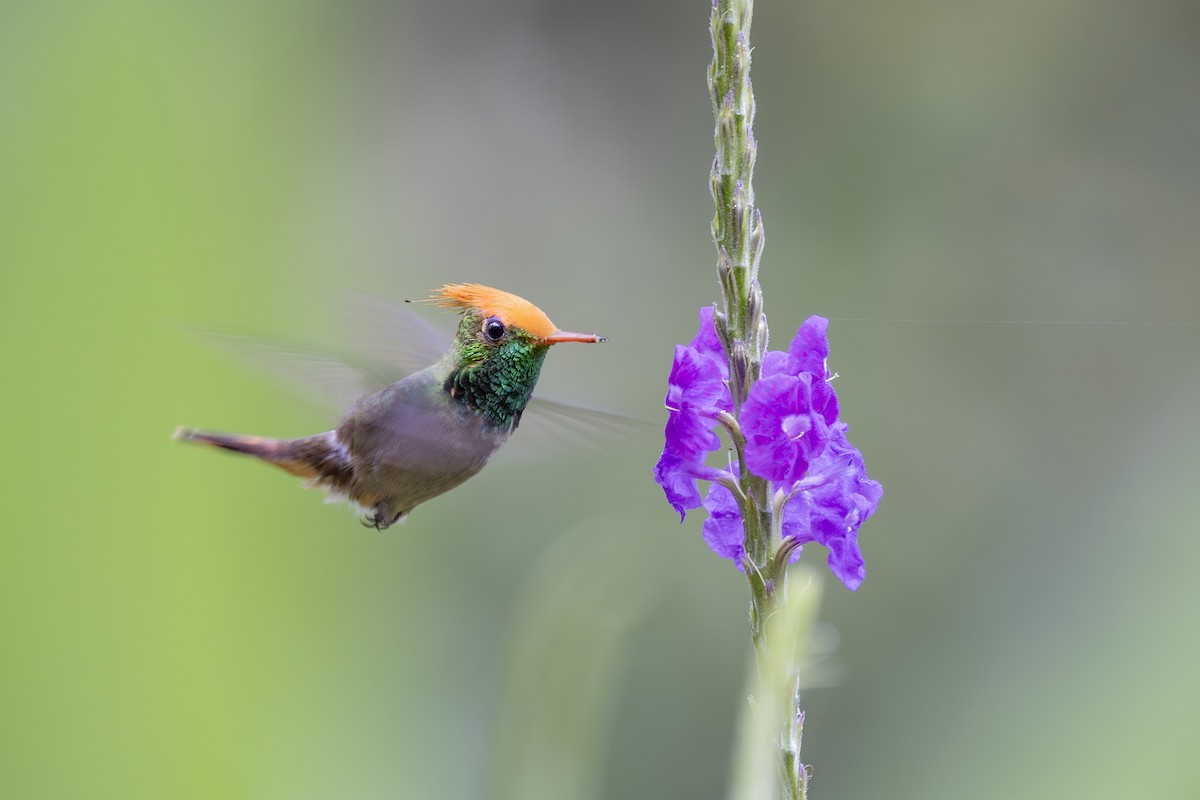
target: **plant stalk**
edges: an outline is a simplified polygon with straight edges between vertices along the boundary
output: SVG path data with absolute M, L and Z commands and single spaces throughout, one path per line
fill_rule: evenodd
M 716 329 L 728 359 L 730 388 L 736 418 L 761 372 L 761 365 L 768 346 L 768 330 L 758 272 L 765 239 L 761 214 L 756 207 L 752 180 L 758 148 L 752 129 L 756 106 L 750 77 L 753 0 L 713 0 L 710 21 L 713 56 L 707 79 L 715 122 L 710 187 L 715 207 L 712 229 L 721 295 L 714 317 Z M 745 467 L 741 443 L 735 440 L 741 465 L 742 495 L 738 500 L 744 527 L 744 567 L 751 593 L 750 624 L 756 662 L 758 703 L 752 702 L 748 712 L 760 717 L 758 726 L 743 725 L 743 755 L 738 758 L 733 796 L 762 797 L 760 789 L 771 783 L 777 787 L 776 795 L 793 800 L 806 797 L 807 773 L 799 758 L 803 716 L 799 708 L 799 677 L 796 638 L 808 629 L 791 611 L 787 598 L 787 557 L 774 558 L 779 536 L 768 482 L 751 474 Z M 776 749 L 774 777 L 763 774 L 761 755 L 755 747 Z M 751 729 L 762 731 L 762 723 L 770 729 L 767 737 L 745 733 Z

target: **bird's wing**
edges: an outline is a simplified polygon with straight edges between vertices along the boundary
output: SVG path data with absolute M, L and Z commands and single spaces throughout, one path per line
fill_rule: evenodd
M 319 344 L 298 339 L 217 331 L 186 325 L 177 326 L 209 344 L 234 355 L 278 379 L 305 399 L 332 413 L 343 414 L 362 398 L 436 362 L 450 346 L 450 341 L 413 310 L 367 295 L 348 295 L 340 302 L 346 341 L 342 344 Z
M 517 456 L 529 453 L 538 454 L 575 451 L 579 446 L 610 448 L 613 442 L 657 435 L 661 432 L 655 424 L 616 412 L 592 406 L 576 404 L 538 394 L 532 398 L 514 435 L 516 446 L 504 449 L 498 457 Z
M 341 413 L 353 406 L 357 399 L 375 388 L 372 370 L 333 348 L 293 339 L 208 330 L 201 328 L 179 326 L 206 343 L 235 356 L 256 369 L 280 381 L 303 399 L 312 402 L 320 408 L 333 413 Z
M 383 381 L 379 386 L 385 386 L 438 361 L 451 348 L 452 340 L 437 329 L 410 306 L 393 303 L 371 295 L 356 293 L 345 296 L 341 302 L 344 326 L 348 337 L 347 350 L 364 363 L 372 365 L 377 372 L 376 380 Z

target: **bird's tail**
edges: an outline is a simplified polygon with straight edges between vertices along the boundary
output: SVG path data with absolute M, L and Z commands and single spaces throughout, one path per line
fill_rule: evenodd
M 182 427 L 176 430 L 173 436 L 175 440 L 205 444 L 233 452 L 250 455 L 275 465 L 294 475 L 307 479 L 313 484 L 333 489 L 344 489 L 351 477 L 351 466 L 348 453 L 333 431 L 298 439 L 279 439 L 239 434 L 229 434 Z

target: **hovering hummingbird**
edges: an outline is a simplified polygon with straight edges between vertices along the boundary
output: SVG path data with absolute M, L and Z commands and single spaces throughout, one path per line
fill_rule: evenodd
M 604 336 L 560 331 L 538 307 L 519 296 L 477 284 L 447 284 L 434 291 L 429 301 L 440 307 L 457 309 L 463 314 L 452 347 L 439 361 L 360 398 L 336 429 L 304 438 L 280 439 L 179 428 L 174 438 L 254 456 L 307 480 L 308 487 L 325 489 L 332 499 L 348 499 L 363 515 L 363 524 L 382 530 L 402 519 L 416 506 L 455 487 L 479 472 L 520 423 L 551 345 L 568 342 L 596 343 L 605 341 Z

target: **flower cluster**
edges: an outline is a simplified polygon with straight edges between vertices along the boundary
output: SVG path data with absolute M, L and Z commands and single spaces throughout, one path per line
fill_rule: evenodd
M 879 483 L 867 477 L 861 454 L 846 438 L 847 426 L 838 420 L 838 403 L 828 368 L 827 320 L 813 315 L 802 325 L 787 351 L 769 351 L 763 359 L 760 378 L 753 384 L 738 414 L 734 419 L 727 361 L 714 327 L 712 307 L 701 309 L 699 331 L 690 344 L 676 346 L 666 399 L 669 416 L 665 431 L 665 446 L 655 470 L 655 478 L 682 519 L 687 510 L 703 506 L 709 515 L 704 524 L 704 538 L 713 551 L 744 569 L 744 527 L 742 517 L 746 495 L 739 462 L 731 461 L 727 469 L 707 466 L 706 457 L 721 446 L 715 429 L 719 422 L 745 440 L 741 455 L 748 472 L 768 483 L 772 513 L 779 512 L 771 527 L 791 550 L 790 561 L 799 557 L 800 545 L 815 541 L 828 549 L 830 570 L 852 590 L 860 585 L 866 572 L 857 540 L 859 527 L 876 509 L 883 492 Z M 707 494 L 702 500 L 697 480 L 712 482 Z

